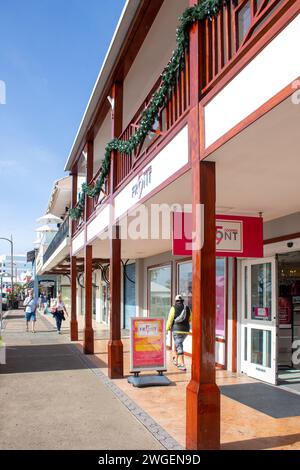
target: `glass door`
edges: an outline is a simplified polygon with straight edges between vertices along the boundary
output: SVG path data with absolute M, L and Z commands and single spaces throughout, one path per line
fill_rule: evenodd
M 277 378 L 277 270 L 277 261 L 275 257 L 262 259 L 246 261 L 242 261 L 242 300 L 241 341 L 241 371 L 252 377 L 272 384 L 276 384 Z

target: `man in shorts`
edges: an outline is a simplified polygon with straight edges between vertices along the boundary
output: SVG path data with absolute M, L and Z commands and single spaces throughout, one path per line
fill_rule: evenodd
M 28 295 L 25 300 L 23 305 L 25 308 L 26 332 L 30 331 L 29 330 L 29 326 L 31 320 L 32 323 L 32 332 L 35 333 L 36 313 L 36 309 L 37 307 L 36 302 L 33 296 L 33 291 L 31 288 L 28 292 Z

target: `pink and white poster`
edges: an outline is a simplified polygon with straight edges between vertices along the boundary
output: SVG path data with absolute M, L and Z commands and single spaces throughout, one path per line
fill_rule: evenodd
M 130 368 L 131 372 L 138 372 L 142 370 L 166 370 L 166 365 L 165 322 L 164 318 L 131 318 L 131 338 L 130 359 L 131 357 Z

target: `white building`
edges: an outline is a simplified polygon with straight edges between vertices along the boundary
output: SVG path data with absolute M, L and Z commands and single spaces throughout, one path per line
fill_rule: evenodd
M 27 258 L 25 254 L 17 254 L 13 256 L 13 274 L 14 282 L 20 283 L 25 282 L 26 276 L 32 276 L 32 264 L 27 262 Z M 2 273 L 4 282 L 10 282 L 11 278 L 11 255 L 0 255 L 0 276 Z

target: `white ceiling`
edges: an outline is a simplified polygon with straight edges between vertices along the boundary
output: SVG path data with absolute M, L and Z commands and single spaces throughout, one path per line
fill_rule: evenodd
M 236 136 L 212 154 L 208 159 L 216 162 L 217 196 L 217 207 L 223 207 L 224 211 L 242 214 L 255 214 L 262 212 L 265 221 L 296 212 L 300 210 L 300 141 L 299 137 L 300 119 L 300 105 L 294 105 L 290 97 Z
M 255 215 L 262 211 L 265 222 L 273 219 L 296 212 L 300 210 L 300 140 L 299 136 L 300 120 L 300 105 L 292 104 L 291 99 L 287 99 L 282 103 L 251 125 L 212 154 L 208 159 L 216 162 L 217 196 L 217 213 L 229 213 Z M 191 172 L 187 172 L 164 189 L 147 201 L 147 208 L 152 204 L 191 204 L 192 198 L 192 187 Z M 149 239 L 133 240 L 121 240 L 122 259 L 142 258 L 172 250 L 171 239 L 162 239 L 160 226 L 158 240 Z M 96 239 L 93 243 L 93 257 L 109 258 L 109 241 Z

